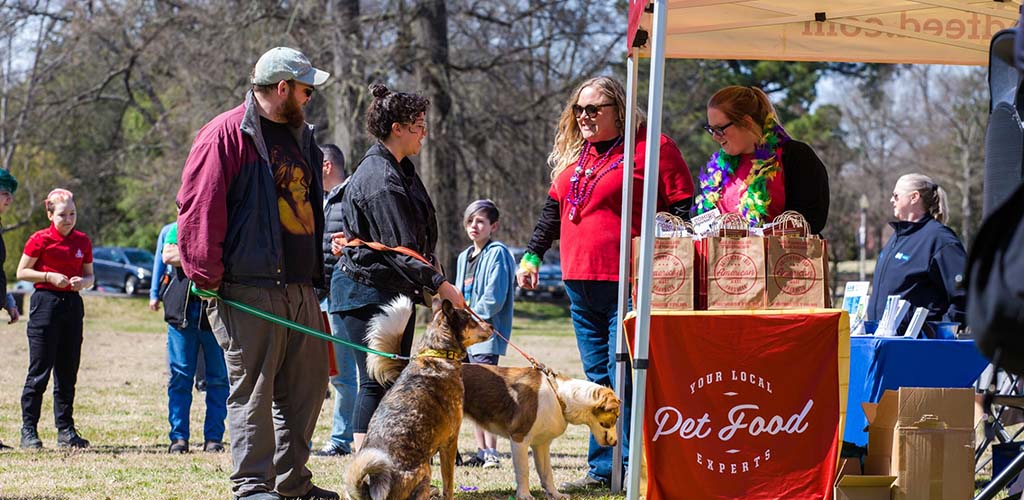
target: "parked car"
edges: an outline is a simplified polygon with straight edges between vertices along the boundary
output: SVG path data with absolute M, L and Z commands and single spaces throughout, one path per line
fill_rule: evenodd
M 555 249 L 550 249 L 545 254 L 538 273 L 539 277 L 537 290 L 527 290 L 520 287 L 516 287 L 516 296 L 521 297 L 526 296 L 530 297 L 545 293 L 549 294 L 553 298 L 562 298 L 565 294 L 564 284 L 562 280 L 562 275 L 559 251 Z M 510 249 L 517 264 L 521 260 L 526 249 L 517 247 Z
M 94 286 L 100 288 L 108 287 L 122 290 L 128 295 L 134 295 L 148 290 L 151 284 L 154 255 L 149 251 L 141 248 L 119 247 L 95 247 L 93 251 L 95 281 Z

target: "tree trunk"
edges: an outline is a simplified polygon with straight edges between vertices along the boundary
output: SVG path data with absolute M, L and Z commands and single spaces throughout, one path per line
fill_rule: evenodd
M 331 35 L 332 47 L 330 62 L 332 76 L 335 80 L 333 93 L 338 97 L 330 100 L 329 117 L 331 139 L 342 151 L 346 156 L 345 172 L 352 173 L 370 144 L 370 140 L 365 131 L 363 118 L 369 97 L 362 40 L 363 40 L 359 18 L 361 11 L 359 0 L 328 0 L 327 16 L 332 24 L 325 31 Z
M 969 249 L 969 244 L 971 240 L 971 225 L 972 213 L 971 206 L 972 186 L 973 178 L 972 158 L 971 151 L 965 146 L 961 152 L 962 174 L 962 191 L 961 212 L 962 216 L 961 223 L 961 232 L 960 237 L 966 249 Z
M 462 246 L 456 161 L 457 154 L 451 140 L 449 117 L 452 105 L 447 26 L 447 8 L 444 0 L 422 0 L 416 3 L 412 24 L 413 46 L 415 53 L 415 80 L 423 93 L 432 103 L 425 116 L 429 135 L 420 154 L 419 172 L 436 207 L 439 233 L 436 255 L 449 274 L 455 270 L 456 249 Z

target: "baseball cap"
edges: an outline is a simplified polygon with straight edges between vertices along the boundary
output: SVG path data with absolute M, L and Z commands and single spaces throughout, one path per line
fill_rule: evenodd
M 313 67 L 307 57 L 297 50 L 286 47 L 276 47 L 264 53 L 257 62 L 254 69 L 252 83 L 256 85 L 271 85 L 282 81 L 295 80 L 308 85 L 317 86 L 324 84 L 331 77 L 329 73 Z

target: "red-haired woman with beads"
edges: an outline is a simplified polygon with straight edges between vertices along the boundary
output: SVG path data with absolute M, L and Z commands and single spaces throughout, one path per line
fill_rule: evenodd
M 801 213 L 807 221 L 813 234 L 819 234 L 826 224 L 829 208 L 829 187 L 827 171 L 811 147 L 805 143 L 791 139 L 782 126 L 776 111 L 765 93 L 756 87 L 731 86 L 718 90 L 708 102 L 706 130 L 721 147 L 710 159 L 700 176 L 698 193 L 695 203 L 696 213 L 702 213 L 717 208 L 722 213 L 739 213 L 753 226 L 761 226 L 783 212 L 791 210 Z
M 589 381 L 613 387 L 618 316 L 617 311 L 621 211 L 626 99 L 622 85 L 613 78 L 603 76 L 586 80 L 574 90 L 562 111 L 553 148 L 547 160 L 552 169 L 550 192 L 516 275 L 519 285 L 528 289 L 536 288 L 540 261 L 555 239 L 561 239 L 561 266 L 582 364 Z M 687 167 L 675 143 L 665 135 L 660 135 L 658 209 L 688 217 L 694 186 Z M 612 448 L 601 448 L 592 437 L 588 459 L 590 470 L 585 477 L 561 485 L 562 489 L 579 489 L 610 484 Z M 641 125 L 636 134 L 635 160 L 632 168 L 635 192 L 639 192 L 645 170 L 646 128 Z M 635 196 L 632 214 L 632 235 L 639 235 L 642 199 Z M 629 401 L 627 397 L 622 418 L 629 420 Z M 622 439 L 623 446 L 628 448 L 628 440 Z
M 36 449 L 43 448 L 37 432 L 43 396 L 52 371 L 54 378 L 54 415 L 57 431 L 57 446 L 63 448 L 87 448 L 90 442 L 79 436 L 74 424 L 73 411 L 75 389 L 81 356 L 84 310 L 80 292 L 93 284 L 92 244 L 87 235 L 74 229 L 77 221 L 77 213 L 73 195 L 69 190 L 57 188 L 48 194 L 45 203 L 50 226 L 33 234 L 27 241 L 17 271 L 17 278 L 35 283 L 27 329 L 30 361 L 21 400 L 23 421 L 21 448 Z

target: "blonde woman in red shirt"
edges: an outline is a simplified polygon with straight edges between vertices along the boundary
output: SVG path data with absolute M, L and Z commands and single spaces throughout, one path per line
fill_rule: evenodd
M 574 90 L 562 111 L 548 163 L 552 170 L 549 194 L 517 273 L 518 285 L 528 289 L 537 287 L 539 263 L 555 239 L 561 239 L 561 266 L 583 368 L 589 381 L 609 387 L 613 387 L 617 326 L 618 280 L 622 186 L 622 168 L 631 168 L 635 192 L 639 192 L 644 178 L 647 131 L 642 117 L 638 114 L 634 165 L 623 166 L 626 98 L 622 85 L 613 78 L 603 76 L 586 80 Z M 660 146 L 658 208 L 688 218 L 693 194 L 693 186 L 689 171 L 676 144 L 664 134 L 659 139 Z M 592 437 L 588 457 L 590 471 L 581 479 L 560 485 L 563 490 L 608 486 L 611 474 L 612 448 L 601 448 Z M 639 235 L 643 197 L 635 196 L 631 215 L 633 236 Z M 622 416 L 627 422 L 630 416 L 627 398 Z M 622 439 L 623 446 L 628 448 L 628 440 Z
M 79 435 L 74 425 L 73 412 L 75 389 L 81 354 L 84 310 L 80 292 L 93 284 L 92 244 L 87 235 L 74 229 L 78 217 L 73 195 L 69 190 L 57 188 L 49 193 L 45 201 L 50 226 L 33 234 L 27 241 L 17 271 L 17 278 L 35 283 L 27 329 L 30 360 L 21 402 L 23 423 L 20 446 L 27 449 L 41 449 L 42 443 L 37 432 L 43 396 L 52 371 L 54 378 L 54 414 L 57 431 L 57 446 L 61 448 L 87 448 L 90 443 Z

